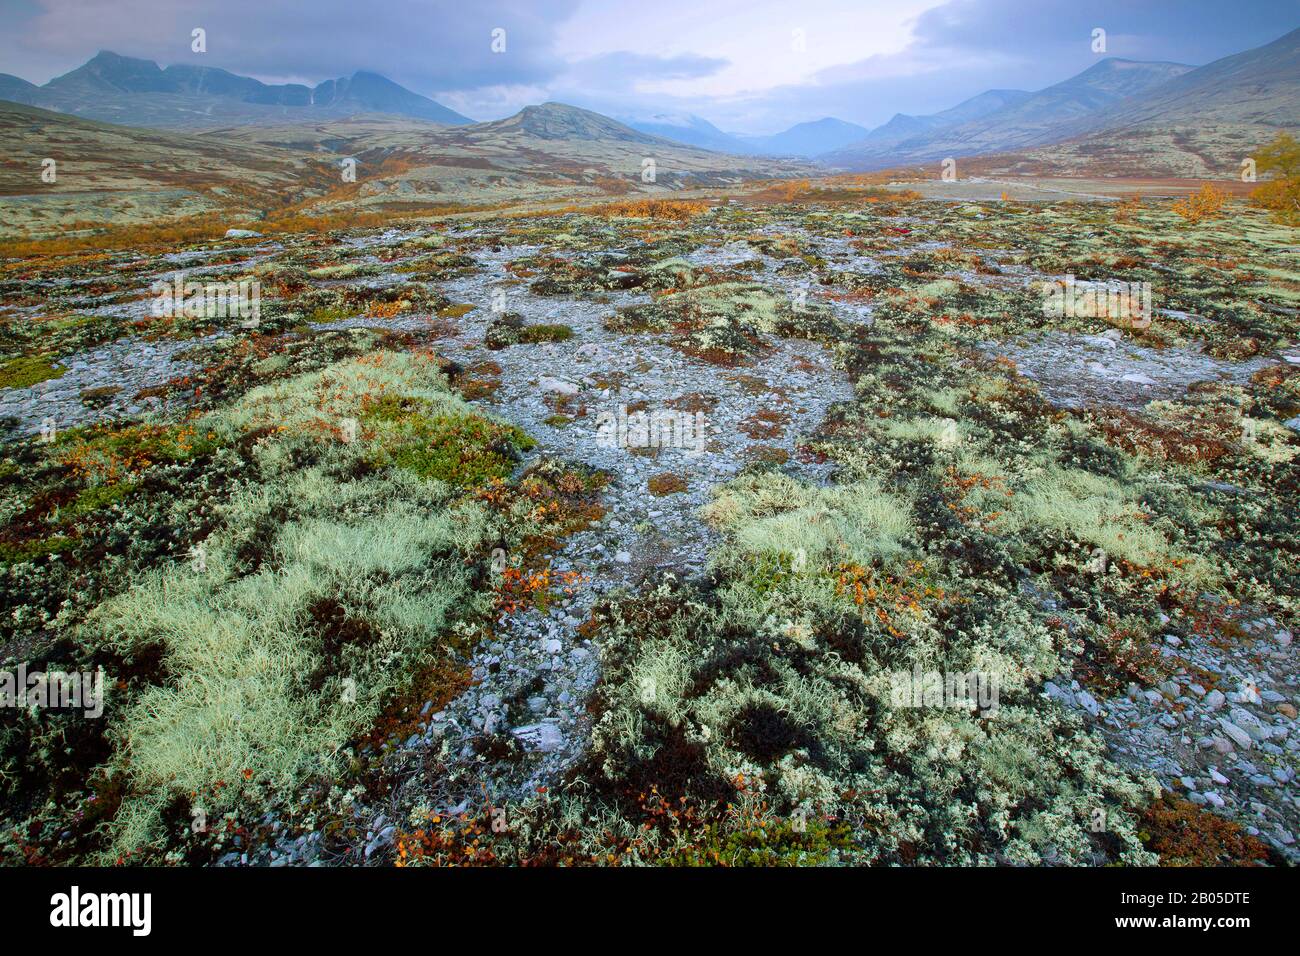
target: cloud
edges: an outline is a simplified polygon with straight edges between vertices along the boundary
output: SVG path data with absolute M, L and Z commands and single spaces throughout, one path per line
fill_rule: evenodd
M 567 86 L 597 90 L 633 90 L 642 81 L 689 80 L 713 75 L 729 64 L 725 58 L 703 56 L 689 53 L 672 56 L 660 56 L 624 51 L 616 51 L 579 60 L 571 64 L 561 80 Z
M 869 126 L 881 123 L 897 112 L 918 114 L 939 111 L 990 88 L 1040 89 L 1066 79 L 1092 66 L 1102 56 L 1092 50 L 1093 29 L 1106 30 L 1106 55 L 1141 60 L 1167 60 L 1198 65 L 1272 41 L 1298 25 L 1300 18 L 1293 0 L 1149 0 L 948 0 L 918 14 L 912 25 L 910 42 L 898 51 L 822 68 L 805 82 L 747 91 L 694 107 L 723 128 L 753 128 L 760 123 L 770 131 L 810 117 L 829 114 Z
M 1145 0 L 1137 4 L 1131 0 L 1032 0 L 951 0 L 918 16 L 914 33 L 919 48 L 992 51 L 1045 61 L 1062 52 L 1076 60 L 1090 53 L 1092 31 L 1099 27 L 1107 32 L 1107 54 L 1118 57 L 1191 62 L 1199 64 L 1270 41 L 1295 27 L 1300 20 L 1294 0 Z
M 370 69 L 478 119 L 495 118 L 544 99 L 559 99 L 618 115 L 652 112 L 696 113 L 731 131 L 774 132 L 794 123 L 829 115 L 871 126 L 885 121 L 895 112 L 922 113 L 944 109 L 988 88 L 1038 89 L 1073 76 L 1098 60 L 1091 48 L 1093 28 L 1106 29 L 1108 56 L 1202 63 L 1271 41 L 1298 24 L 1295 0 L 841 0 L 654 0 L 386 0 L 380 4 L 359 0 L 24 0 L 4 0 L 0 52 L 4 70 L 38 82 L 78 65 L 100 48 L 169 63 L 204 63 L 267 80 L 313 82 Z M 207 29 L 208 53 L 190 51 L 190 31 L 197 26 Z M 505 29 L 505 52 L 492 52 L 492 30 Z M 791 47 L 793 26 L 808 40 L 798 51 Z
M 37 53 L 81 62 L 99 48 L 154 59 L 162 63 L 205 63 L 268 80 L 289 79 L 316 82 L 361 70 L 375 70 L 426 95 L 494 86 L 545 83 L 562 73 L 566 65 L 554 52 L 556 29 L 577 10 L 580 0 L 473 0 L 385 0 L 381 3 L 345 0 L 280 3 L 269 0 L 39 0 L 28 6 L 20 43 L 27 60 Z M 191 52 L 190 31 L 197 26 L 207 31 L 207 53 Z M 493 30 L 504 29 L 505 52 L 492 50 Z

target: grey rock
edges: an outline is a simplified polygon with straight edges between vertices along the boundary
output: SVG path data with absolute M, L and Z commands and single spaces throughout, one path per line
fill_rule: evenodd
M 1249 750 L 1253 745 L 1252 737 L 1240 727 L 1225 718 L 1219 718 L 1218 722 L 1222 730 L 1232 741 L 1235 745 L 1244 749 Z

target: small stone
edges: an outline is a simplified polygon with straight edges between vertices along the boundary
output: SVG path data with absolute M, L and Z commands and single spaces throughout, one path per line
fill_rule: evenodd
M 1205 704 L 1210 711 L 1218 711 L 1226 702 L 1226 696 L 1216 689 L 1209 692 L 1205 699 Z
M 1249 750 L 1254 744 L 1250 735 L 1240 727 L 1225 718 L 1219 718 L 1219 723 L 1223 731 L 1232 741 L 1235 744 L 1243 749 Z
M 539 386 L 543 392 L 551 392 L 566 396 L 576 396 L 579 392 L 579 386 L 575 384 L 559 379 L 548 376 L 542 376 L 539 380 Z
M 626 564 L 630 563 L 632 559 L 631 554 L 626 551 L 617 551 L 614 557 L 614 560 L 619 563 Z
M 1246 731 L 1254 741 L 1260 741 L 1267 740 L 1271 735 L 1271 728 L 1263 724 L 1251 713 L 1239 707 L 1233 707 L 1230 712 L 1231 722 Z
M 564 736 L 561 730 L 552 723 L 545 722 L 516 728 L 512 732 L 530 749 L 543 752 L 552 752 L 563 747 L 564 743 Z

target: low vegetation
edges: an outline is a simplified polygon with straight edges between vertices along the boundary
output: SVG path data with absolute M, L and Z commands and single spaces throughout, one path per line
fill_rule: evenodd
M 1149 692 L 1171 677 L 1168 635 L 1245 646 L 1239 616 L 1295 627 L 1300 389 L 1300 301 L 1288 207 L 1294 145 L 1282 137 L 1258 158 L 1267 178 L 1250 205 L 1210 187 L 1183 200 L 1101 203 L 928 202 L 865 177 L 773 185 L 736 203 L 652 199 L 455 223 L 334 223 L 348 233 L 291 232 L 298 211 L 284 210 L 282 246 L 251 263 L 236 243 L 217 242 L 212 268 L 264 283 L 260 326 L 125 317 L 166 261 L 108 251 L 9 249 L 0 286 L 16 308 L 0 319 L 0 396 L 33 394 L 100 345 L 179 343 L 185 371 L 143 393 L 109 382 L 50 436 L 15 403 L 0 471 L 0 649 L 6 666 L 104 670 L 111 677 L 104 720 L 10 708 L 0 715 L 0 861 L 207 863 L 313 833 L 342 859 L 382 807 L 396 833 L 371 859 L 402 864 L 769 865 L 888 864 L 1232 865 L 1273 861 L 1272 849 L 1223 815 L 1163 794 L 1155 776 L 1109 747 L 1101 726 L 1048 692 L 1049 681 L 1103 698 Z M 700 378 L 668 403 L 743 434 L 737 459 L 709 472 L 660 461 L 629 484 L 657 513 L 680 512 L 713 543 L 698 575 L 657 554 L 616 557 L 624 588 L 584 596 L 580 619 L 561 600 L 584 586 L 581 571 L 551 566 L 565 540 L 604 545 L 607 482 L 628 480 L 538 450 L 551 431 L 581 450 L 593 395 L 647 409 L 636 376 L 663 370 L 593 365 L 573 397 L 516 390 L 596 335 L 628 345 L 665 346 Z M 506 641 L 510 622 L 528 617 L 576 629 L 600 667 L 581 707 L 587 736 L 568 762 L 504 798 L 491 774 L 522 760 L 523 745 L 479 727 L 464 757 L 482 777 L 470 801 L 436 803 L 453 758 L 423 737 L 429 718 L 484 682 L 473 652 Z M 1015 357 L 1042 340 L 1155 369 L 1148 392 L 1117 376 L 1073 404 L 1054 393 L 1062 362 L 1035 378 Z M 1059 276 L 1152 285 L 1150 318 L 1050 313 L 1044 296 Z M 500 250 L 505 285 L 560 317 L 565 296 L 602 305 L 584 321 L 537 322 L 464 294 Z M 928 673 L 981 674 L 993 691 L 975 704 L 920 705 L 898 687 Z M 753 366 L 796 341 L 801 373 L 837 383 L 833 405 Z M 513 422 L 503 395 L 541 410 L 533 436 Z M 710 391 L 719 376 L 748 400 L 740 414 Z M 169 252 L 199 251 L 197 233 L 158 237 Z M 535 723 L 528 694 L 508 705 Z

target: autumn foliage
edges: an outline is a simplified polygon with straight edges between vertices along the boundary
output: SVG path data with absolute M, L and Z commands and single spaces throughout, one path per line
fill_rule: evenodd
M 1221 214 L 1228 197 L 1226 193 L 1208 182 L 1197 192 L 1173 204 L 1173 211 L 1190 224 L 1196 224 L 1208 219 L 1216 218 Z
M 1271 210 L 1279 221 L 1291 224 L 1300 224 L 1300 143 L 1289 134 L 1281 133 L 1257 155 L 1257 170 L 1261 172 L 1272 172 L 1276 177 L 1259 186 L 1252 194 L 1252 200 L 1259 205 Z

